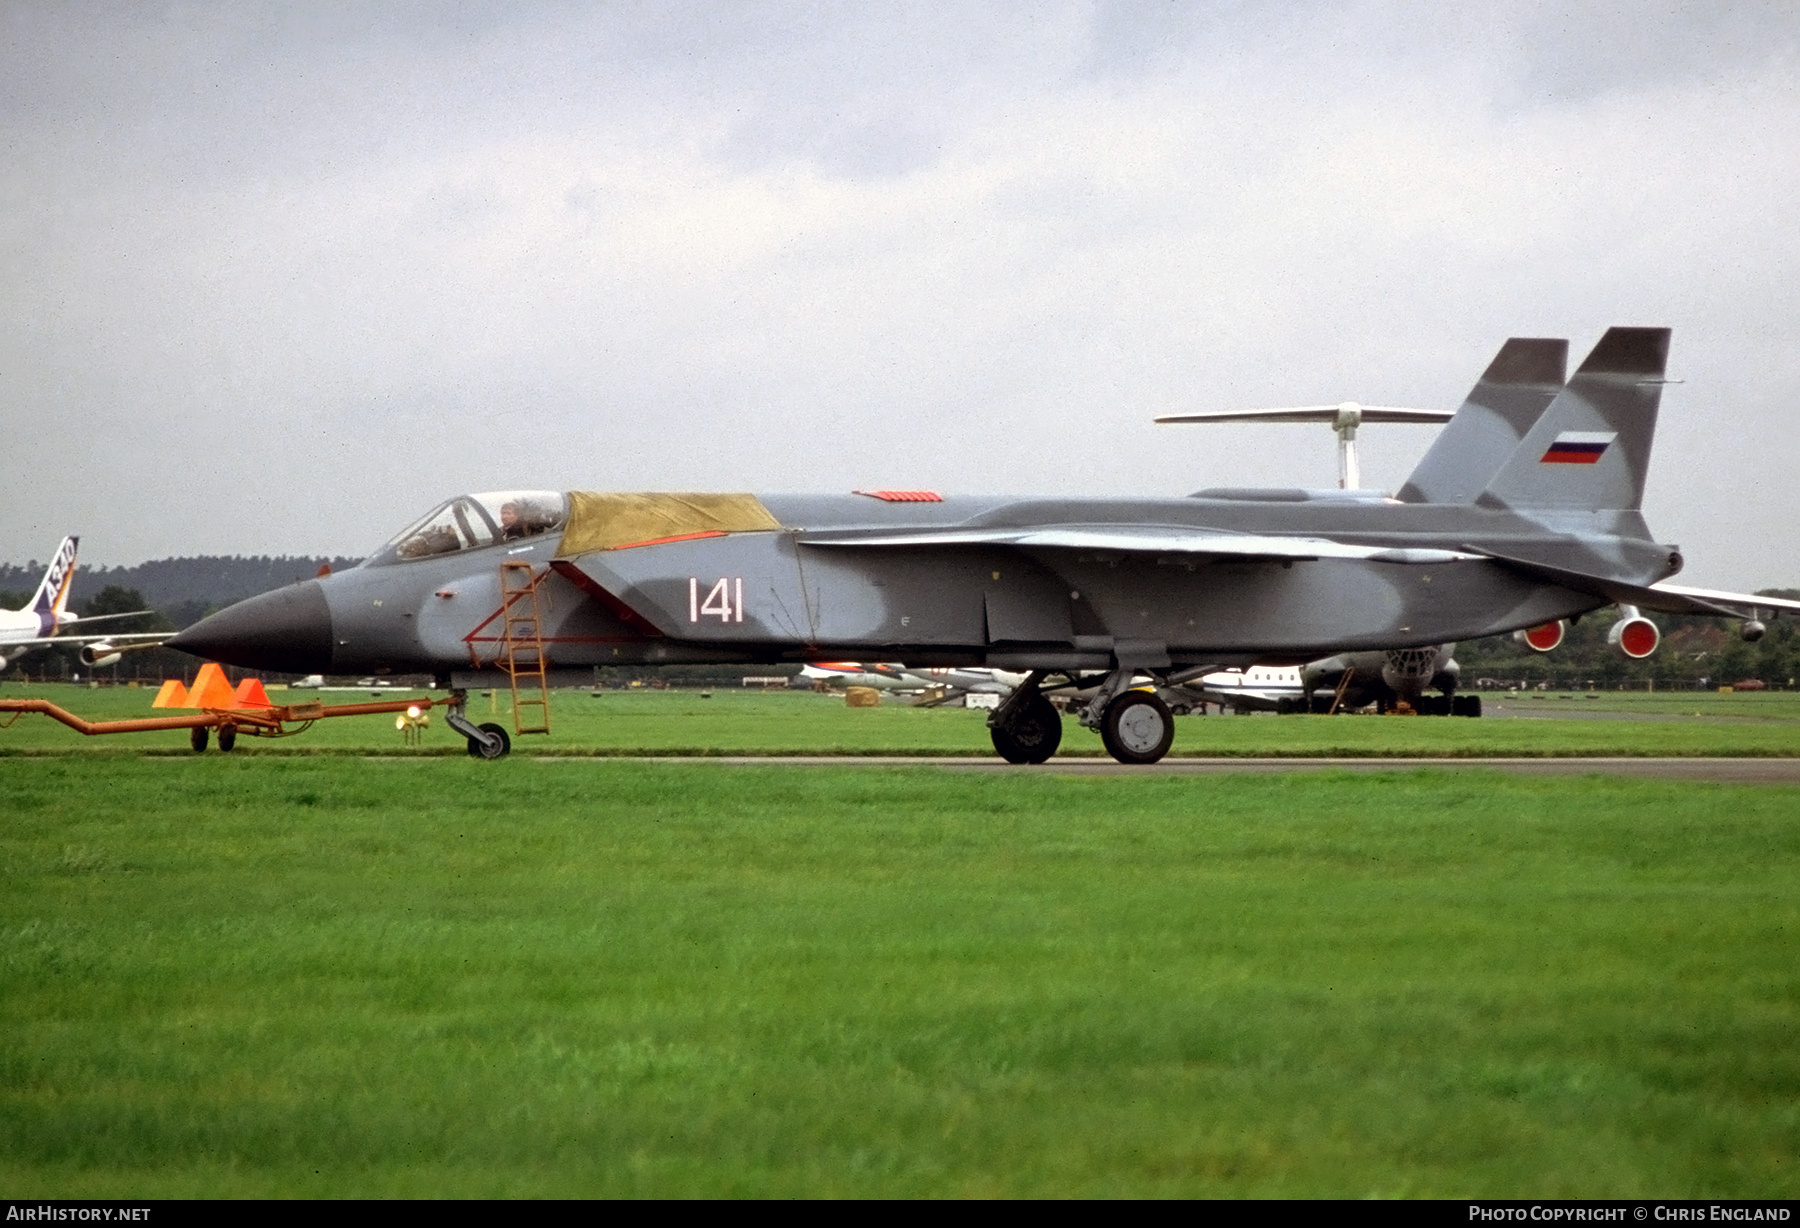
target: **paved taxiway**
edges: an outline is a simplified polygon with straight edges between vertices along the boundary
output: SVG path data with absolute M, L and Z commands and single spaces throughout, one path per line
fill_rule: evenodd
M 1496 770 L 1523 775 L 1567 776 L 1596 774 L 1637 778 L 1743 784 L 1800 784 L 1800 758 L 1649 758 L 1627 757 L 1560 758 L 1167 758 L 1151 766 L 1131 766 L 1100 758 L 1060 758 L 1038 766 L 1014 766 L 995 758 L 908 756 L 738 756 L 702 757 L 644 756 L 635 758 L 654 762 L 810 766 L 934 767 L 973 771 L 1119 776 L 1272 773 L 1327 770 L 1388 771 L 1423 768 Z

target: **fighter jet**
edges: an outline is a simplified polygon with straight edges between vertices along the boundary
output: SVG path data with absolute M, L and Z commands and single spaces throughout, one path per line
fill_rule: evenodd
M 241 602 L 186 629 L 170 645 L 223 663 L 295 673 L 430 673 L 451 692 L 451 722 L 479 756 L 505 754 L 508 738 L 467 722 L 455 702 L 467 688 L 602 664 L 886 661 L 912 669 L 983 667 L 1028 675 L 988 717 L 995 750 L 1012 762 L 1045 762 L 1061 742 L 1063 721 L 1046 693 L 1061 687 L 1086 697 L 1073 711 L 1119 761 L 1147 765 L 1167 753 L 1175 730 L 1169 705 L 1140 679 L 1170 687 L 1225 667 L 1309 662 L 1347 651 L 1403 652 L 1527 628 L 1544 628 L 1611 604 L 1742 618 L 1748 635 L 1762 612 L 1800 611 L 1800 602 L 1673 587 L 1682 552 L 1654 538 L 1640 511 L 1670 336 L 1666 328 L 1612 328 L 1565 385 L 1563 341 L 1508 341 L 1400 491 L 1208 490 L 1180 498 L 943 496 L 931 491 L 873 490 L 834 495 L 521 492 L 455 496 L 351 568 Z

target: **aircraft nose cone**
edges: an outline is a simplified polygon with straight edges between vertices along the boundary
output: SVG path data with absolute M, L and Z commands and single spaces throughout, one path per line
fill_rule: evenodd
M 206 618 L 171 638 L 166 645 L 199 657 L 248 668 L 295 673 L 325 673 L 331 669 L 333 646 L 331 614 L 320 584 L 314 579 L 244 600 Z

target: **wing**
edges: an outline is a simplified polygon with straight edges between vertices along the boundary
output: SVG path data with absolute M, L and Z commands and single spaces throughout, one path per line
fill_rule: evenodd
M 1436 424 L 1449 422 L 1454 415 L 1448 411 L 1365 405 L 1345 401 L 1341 404 L 1248 410 L 1207 411 L 1157 416 L 1154 420 L 1161 424 L 1183 424 L 1225 422 L 1254 422 L 1277 423 L 1322 422 L 1335 424 L 1346 419 L 1359 423 L 1399 423 Z
M 137 641 L 164 641 L 176 635 L 176 630 L 159 632 L 79 635 L 64 635 L 0 640 L 0 652 L 17 647 L 69 646 L 103 642 L 115 644 Z
M 900 532 L 807 534 L 798 541 L 811 547 L 881 549 L 996 545 L 1027 549 L 1068 550 L 1296 561 L 1336 558 L 1403 564 L 1437 564 L 1483 557 L 1475 554 L 1441 549 L 1376 546 L 1343 543 L 1324 538 L 1227 533 L 1179 526 L 1105 524 L 1032 527 L 927 530 Z
M 1465 547 L 1475 553 L 1513 570 L 1555 583 L 1563 587 L 1604 597 L 1611 601 L 1661 613 L 1702 615 L 1739 618 L 1755 618 L 1755 611 L 1800 613 L 1800 602 L 1779 598 L 1687 587 L 1661 582 L 1646 586 Z
M 1758 611 L 1773 613 L 1778 611 L 1800 616 L 1800 601 L 1757 595 L 1682 586 L 1660 582 L 1651 586 L 1652 591 L 1680 599 L 1702 602 L 1718 607 L 1724 607 L 1737 617 L 1755 618 Z
M 65 616 L 65 626 L 83 625 L 106 621 L 137 617 L 156 614 L 157 610 L 143 610 L 117 613 L 93 615 Z

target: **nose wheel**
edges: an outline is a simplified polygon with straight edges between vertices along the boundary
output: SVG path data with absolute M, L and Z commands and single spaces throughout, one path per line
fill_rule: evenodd
M 491 760 L 503 757 L 510 752 L 510 739 L 503 726 L 493 723 L 484 723 L 478 727 L 481 734 L 486 735 L 484 740 L 471 735 L 467 740 L 468 754 L 472 757 Z

